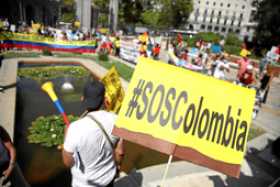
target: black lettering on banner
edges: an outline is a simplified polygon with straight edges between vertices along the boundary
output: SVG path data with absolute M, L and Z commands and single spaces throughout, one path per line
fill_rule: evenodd
M 212 112 L 211 121 L 210 119 L 210 124 L 207 136 L 207 139 L 208 141 L 211 136 L 211 132 L 214 132 L 212 133 L 212 137 L 211 141 L 214 142 L 215 140 L 216 134 L 217 128 L 218 130 L 218 126 L 220 123 L 220 128 L 224 127 L 223 126 L 224 118 L 223 114 L 219 114 L 218 112 Z M 212 130 L 213 123 L 215 125 L 213 131 Z
M 184 131 L 186 134 L 191 130 L 193 123 L 195 115 L 195 105 L 193 104 L 191 104 L 188 108 L 185 115 L 184 124 Z M 191 112 L 191 119 L 189 124 L 187 124 L 190 112 Z
M 197 127 L 198 120 L 200 115 L 201 110 L 203 101 L 204 98 L 202 96 L 200 99 L 198 110 L 196 117 L 195 122 L 192 133 L 192 135 L 195 135 L 195 131 Z
M 150 95 L 152 92 L 153 88 L 153 84 L 150 80 L 146 85 L 144 89 L 144 91 L 142 95 L 142 100 L 144 104 L 144 107 L 142 111 L 140 111 L 140 109 L 141 105 L 138 105 L 136 112 L 136 118 L 139 120 L 143 118 L 143 117 L 146 112 L 148 106 L 149 100 L 149 99 L 147 95 L 147 91 Z
M 248 126 L 246 121 L 242 121 L 240 127 L 241 131 L 243 129 L 245 130 L 241 133 L 239 135 L 237 139 L 236 146 L 236 150 L 239 151 L 244 151 L 246 139 L 246 135 L 248 130 Z
M 226 120 L 223 134 L 222 141 L 221 145 L 225 146 L 229 146 L 227 145 L 229 144 L 231 139 L 234 126 L 234 121 L 233 117 L 230 116 L 231 110 L 231 105 L 228 110 L 227 116 Z M 230 130 L 228 134 L 227 131 L 228 133 L 228 128 L 230 128 Z
M 207 131 L 209 123 L 209 111 L 206 107 L 206 109 L 204 109 L 201 116 L 199 121 L 198 132 L 198 136 L 199 138 L 203 138 L 205 134 Z M 203 126 L 202 123 L 204 118 L 206 118 L 205 122 L 204 127 Z M 202 126 L 204 128 L 202 130 Z
M 154 122 L 158 115 L 162 106 L 165 94 L 165 89 L 163 85 L 159 85 L 156 89 L 151 99 L 151 101 L 148 111 L 148 122 L 152 123 L 153 122 Z M 158 106 L 157 107 L 156 113 L 153 116 L 152 111 L 152 107 L 153 109 L 155 99 L 159 92 L 160 96 L 160 102 Z
M 237 119 L 236 122 L 235 128 L 234 132 L 233 139 L 232 143 L 231 148 L 234 149 L 236 139 L 238 126 L 239 124 L 239 119 Z M 242 112 L 242 111 L 240 108 L 238 111 L 238 117 L 240 117 L 240 116 Z
M 177 121 L 176 120 L 177 109 L 178 109 L 180 101 L 183 99 L 184 101 L 184 103 L 186 103 L 188 98 L 187 93 L 188 92 L 183 91 L 179 96 L 176 102 L 172 117 L 172 128 L 175 130 L 179 128 L 183 120 L 183 118 L 181 115 Z
M 170 118 L 172 111 L 171 99 L 174 100 L 176 97 L 176 92 L 175 88 L 170 88 L 172 89 L 169 89 L 167 93 L 165 102 L 165 106 L 167 110 L 167 115 L 168 116 L 164 117 L 165 112 L 162 111 L 160 115 L 160 124 L 161 126 L 165 126 L 168 122 Z
M 234 149 L 238 151 L 244 151 L 246 142 L 246 137 L 248 130 L 248 126 L 247 121 L 242 121 L 240 117 L 243 111 L 239 108 L 236 117 L 231 115 L 233 107 L 229 105 L 227 109 L 227 113 L 226 117 L 223 113 L 212 111 L 207 108 L 203 108 L 204 96 L 199 97 L 199 103 L 189 103 L 189 96 L 187 91 L 183 91 L 178 93 L 174 87 L 170 88 L 165 88 L 163 84 L 156 86 L 150 81 L 146 83 L 146 80 L 140 79 L 137 85 L 133 90 L 131 99 L 128 104 L 128 108 L 125 115 L 126 117 L 130 117 L 136 109 L 136 118 L 141 121 L 144 117 L 150 124 L 159 121 L 160 126 L 164 127 L 170 123 L 173 130 L 179 129 L 183 122 L 183 130 L 185 134 L 189 133 L 193 136 L 196 136 L 200 139 L 205 139 L 210 142 Z M 185 114 L 181 114 L 182 106 L 186 110 Z M 141 101 L 138 101 L 141 96 Z
M 138 83 L 137 87 L 135 87 L 133 91 L 133 95 L 131 99 L 128 104 L 128 108 L 126 113 L 125 116 L 130 118 L 133 113 L 135 108 L 137 108 L 138 104 L 138 99 L 142 92 L 142 89 L 145 83 L 145 80 L 141 79 L 140 79 Z

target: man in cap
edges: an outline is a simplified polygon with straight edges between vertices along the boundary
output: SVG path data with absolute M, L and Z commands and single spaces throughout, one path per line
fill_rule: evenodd
M 62 154 L 64 164 L 71 169 L 72 177 L 72 187 L 105 187 L 113 186 L 113 182 L 115 177 L 123 155 L 122 140 L 112 135 L 113 127 L 117 116 L 114 114 L 103 110 L 99 110 L 104 104 L 106 109 L 106 103 L 104 100 L 105 89 L 103 84 L 98 81 L 94 81 L 87 83 L 84 89 L 84 95 L 82 99 L 82 107 L 85 112 L 82 118 L 72 123 L 66 131 L 65 134 L 64 146 Z

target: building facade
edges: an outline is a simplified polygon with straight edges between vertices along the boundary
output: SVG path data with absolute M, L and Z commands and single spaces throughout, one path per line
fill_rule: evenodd
M 256 12 L 256 8 L 254 6 L 253 0 L 194 0 L 194 9 L 190 16 L 189 21 L 189 28 L 197 31 L 204 32 L 215 32 L 223 35 L 227 35 L 229 33 L 235 33 L 239 35 L 242 39 L 247 37 L 250 41 L 253 37 L 254 31 L 256 24 L 254 21 L 254 16 Z

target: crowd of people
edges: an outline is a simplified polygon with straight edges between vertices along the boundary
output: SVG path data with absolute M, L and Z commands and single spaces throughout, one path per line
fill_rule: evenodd
M 74 122 L 65 131 L 65 137 L 62 155 L 63 162 L 67 168 L 71 168 L 72 176 L 72 187 L 86 186 L 113 186 L 113 182 L 118 173 L 124 153 L 123 143 L 121 139 L 112 135 L 113 127 L 116 119 L 116 115 L 101 109 L 106 109 L 105 90 L 104 85 L 98 81 L 92 81 L 85 86 L 82 102 L 84 113 L 79 120 Z M 261 84 L 260 88 L 265 90 L 268 84 L 266 70 L 265 66 L 270 63 L 267 56 L 260 63 L 260 70 L 258 74 L 255 71 L 254 65 L 250 59 L 248 50 L 244 47 L 240 57 L 234 64 L 238 65 L 238 69 L 236 77 L 232 78 L 228 76 L 232 65 L 228 59 L 228 55 L 223 52 L 224 41 L 223 40 L 218 43 L 208 43 L 201 40 L 197 41 L 196 48 L 191 48 L 183 40 L 182 36 L 178 35 L 172 42 L 172 46 L 168 52 L 170 64 L 202 73 L 219 79 L 231 81 L 237 84 L 241 84 L 248 87 L 257 84 L 259 79 Z M 98 31 L 90 32 L 83 32 L 78 29 L 59 29 L 48 27 L 38 26 L 35 34 L 47 37 L 51 37 L 57 40 L 77 41 L 90 40 L 94 40 L 98 41 L 99 47 L 99 51 L 120 56 L 121 44 L 120 33 L 110 35 L 102 33 Z M 6 161 L 2 164 L 0 158 L 0 166 L 2 175 L 7 179 L 10 175 L 15 163 L 15 150 L 6 132 L 0 127 L 0 148 L 1 154 L 6 155 Z M 161 48 L 161 38 L 149 36 L 146 31 L 137 38 L 139 56 L 159 59 Z M 7 19 L 0 20 L 0 30 L 8 32 L 33 33 L 35 29 L 23 23 L 16 26 L 9 23 Z M 280 46 L 278 46 L 273 53 L 280 55 Z M 1 92 L 5 87 L 0 87 Z

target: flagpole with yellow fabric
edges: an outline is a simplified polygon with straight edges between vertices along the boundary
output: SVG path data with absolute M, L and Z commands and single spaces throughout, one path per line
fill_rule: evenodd
M 108 72 L 101 80 L 105 87 L 106 92 L 105 93 L 106 103 L 107 101 L 108 106 L 108 110 L 113 112 L 117 114 L 121 106 L 121 104 L 124 98 L 124 90 L 121 84 L 120 76 L 119 75 L 115 66 L 113 66 Z

